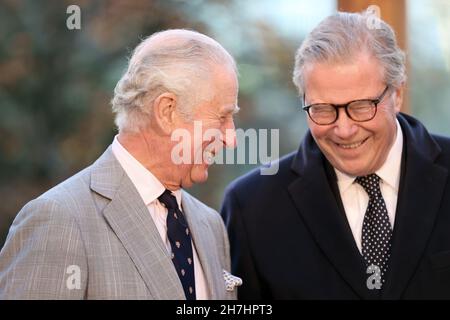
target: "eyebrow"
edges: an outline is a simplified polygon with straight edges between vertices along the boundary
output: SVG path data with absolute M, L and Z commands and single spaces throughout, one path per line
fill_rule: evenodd
M 356 101 L 369 100 L 375 100 L 380 97 L 366 98 L 362 98 L 349 101 L 346 102 L 348 103 L 334 104 L 336 103 L 322 102 L 312 103 L 306 104 L 306 95 L 307 94 L 303 93 L 303 104 L 304 106 L 308 106 L 320 104 L 335 105 L 344 105 L 349 104 Z M 384 94 L 384 91 L 383 92 Z

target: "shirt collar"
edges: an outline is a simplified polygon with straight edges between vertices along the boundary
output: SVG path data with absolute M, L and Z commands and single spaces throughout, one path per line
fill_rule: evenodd
M 382 166 L 375 172 L 381 179 L 383 181 L 389 185 L 397 192 L 398 192 L 400 178 L 401 166 L 401 159 L 403 147 L 403 134 L 398 120 L 396 120 L 396 125 L 397 129 L 396 138 L 393 145 L 390 150 L 386 159 Z M 335 168 L 334 168 L 337 177 L 339 189 L 344 192 L 351 186 L 356 178 L 355 176 L 352 176 L 342 172 Z
M 116 135 L 112 144 L 112 149 L 113 153 L 137 190 L 145 204 L 148 205 L 159 197 L 165 190 L 164 185 L 146 168 L 123 147 L 118 140 Z M 181 189 L 171 192 L 176 198 L 178 205 L 181 210 Z

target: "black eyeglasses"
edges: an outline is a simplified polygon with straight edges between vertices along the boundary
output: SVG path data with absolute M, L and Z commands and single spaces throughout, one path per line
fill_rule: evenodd
M 320 103 L 304 106 L 302 109 L 306 111 L 313 122 L 319 125 L 329 125 L 334 123 L 338 118 L 338 108 L 344 108 L 348 117 L 353 120 L 359 122 L 371 121 L 376 115 L 378 105 L 382 100 L 388 91 L 389 86 L 386 87 L 379 97 L 375 99 L 363 99 L 351 101 L 346 104 L 338 104 Z M 303 95 L 303 104 L 305 104 L 305 95 Z

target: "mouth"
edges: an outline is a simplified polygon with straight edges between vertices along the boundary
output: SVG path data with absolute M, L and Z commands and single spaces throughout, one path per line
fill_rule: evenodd
M 209 165 L 212 164 L 215 156 L 215 154 L 214 150 L 210 149 L 212 150 L 205 150 L 203 154 L 203 156 L 205 163 Z
M 336 143 L 336 145 L 344 149 L 355 149 L 359 147 L 365 143 L 368 139 L 369 138 L 365 138 L 365 139 L 355 142 L 347 144 L 340 143 Z

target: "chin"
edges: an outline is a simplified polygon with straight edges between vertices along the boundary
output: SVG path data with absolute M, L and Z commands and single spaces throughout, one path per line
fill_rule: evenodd
M 193 182 L 191 181 L 187 181 L 189 182 L 182 182 L 181 184 L 181 188 L 185 189 L 189 188 L 193 186 Z
M 341 166 L 336 166 L 337 169 L 346 174 L 352 176 L 363 176 L 367 175 L 371 173 L 369 168 L 365 168 L 360 166 L 352 165 L 347 165 L 349 164 Z
M 344 172 L 348 174 L 348 175 L 355 176 L 365 176 L 375 172 L 365 169 L 353 169 L 355 170 L 351 170 L 343 171 Z
M 208 177 L 208 173 L 206 171 L 205 174 L 200 177 L 197 177 L 194 179 L 193 180 L 194 183 L 205 183 L 207 181 Z
M 191 172 L 189 182 L 188 182 L 191 187 L 194 184 L 200 184 L 206 182 L 208 178 L 208 173 L 207 169 L 200 170 L 198 169 L 196 170 L 194 170 Z

